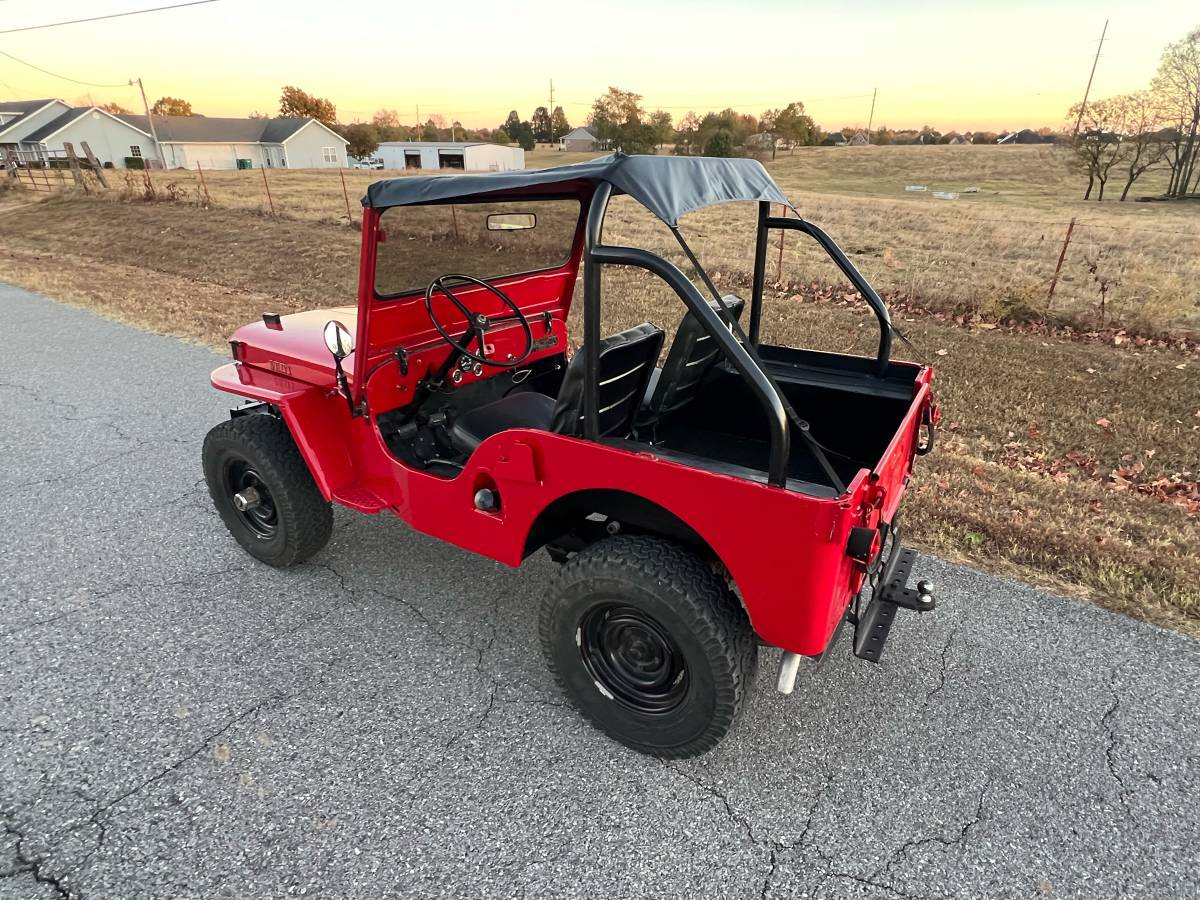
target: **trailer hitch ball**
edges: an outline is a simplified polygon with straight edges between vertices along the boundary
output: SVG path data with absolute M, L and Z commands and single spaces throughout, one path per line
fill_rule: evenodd
M 262 502 L 261 496 L 256 488 L 252 486 L 247 488 L 233 495 L 233 501 L 235 508 L 240 512 L 246 512 L 254 509 L 260 506 Z
M 918 600 L 923 606 L 930 607 L 934 606 L 933 587 L 932 583 L 928 580 L 922 580 L 917 583 Z
M 496 512 L 499 508 L 499 497 L 497 493 L 491 489 L 487 488 L 482 488 L 477 490 L 474 496 L 474 505 L 477 510 L 485 512 Z

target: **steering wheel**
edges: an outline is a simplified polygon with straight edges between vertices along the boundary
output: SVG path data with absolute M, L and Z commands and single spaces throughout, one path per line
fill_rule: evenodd
M 490 283 L 474 277 L 461 274 L 447 274 L 432 280 L 425 293 L 426 310 L 431 321 L 439 333 L 454 350 L 479 363 L 499 368 L 512 368 L 520 365 L 532 354 L 534 340 L 529 322 L 518 306 L 502 291 Z M 487 358 L 485 336 L 493 327 L 513 321 L 520 322 L 524 335 L 524 349 L 517 357 L 506 361 L 499 361 Z M 454 295 L 446 283 L 452 280 L 481 286 L 499 298 L 514 314 L 504 316 L 488 316 L 472 311 Z M 438 290 L 447 297 L 467 320 L 468 330 L 463 345 L 459 343 L 438 320 L 433 310 L 433 294 Z M 471 343 L 472 337 L 478 345 L 478 353 L 474 353 L 465 346 Z

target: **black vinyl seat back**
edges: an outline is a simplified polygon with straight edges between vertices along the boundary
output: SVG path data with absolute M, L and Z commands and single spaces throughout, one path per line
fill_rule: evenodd
M 687 405 L 693 398 L 708 373 L 720 358 L 721 351 L 694 315 L 689 310 L 681 321 L 646 408 L 647 419 L 656 420 Z M 745 304 L 741 298 L 730 294 L 722 297 L 735 319 L 739 319 Z M 713 300 L 710 303 L 724 322 L 724 314 Z
M 511 428 L 547 430 L 578 437 L 583 435 L 583 386 L 586 369 L 585 354 L 581 348 L 572 359 L 564 374 L 557 400 L 531 390 L 514 393 L 457 415 L 450 430 L 455 443 L 463 452 L 470 453 L 488 437 Z M 663 343 L 664 331 L 647 322 L 618 334 L 604 339 L 600 343 L 598 386 L 599 437 L 629 437 Z
M 597 393 L 599 437 L 624 438 L 631 433 L 664 340 L 664 331 L 649 323 L 644 323 L 617 334 L 603 339 L 600 344 Z M 555 407 L 551 430 L 565 435 L 583 436 L 583 387 L 586 368 L 584 348 L 579 348 L 566 370 Z

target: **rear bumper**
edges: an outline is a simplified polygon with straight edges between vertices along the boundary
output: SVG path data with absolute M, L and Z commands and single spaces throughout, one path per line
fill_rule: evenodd
M 916 557 L 916 551 L 903 547 L 900 542 L 899 533 L 895 531 L 888 558 L 883 562 L 867 603 L 860 608 L 857 604 L 848 614 L 847 619 L 854 627 L 854 652 L 856 656 L 877 663 L 882 654 L 897 611 L 902 608 L 922 612 L 930 611 L 936 606 L 929 581 L 918 581 L 915 587 L 908 587 Z

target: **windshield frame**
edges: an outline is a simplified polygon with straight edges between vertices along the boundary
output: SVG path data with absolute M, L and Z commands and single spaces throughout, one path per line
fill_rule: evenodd
M 546 266 L 482 277 L 489 282 L 503 282 L 536 274 L 561 271 L 574 264 L 587 216 L 587 199 L 575 191 L 549 191 L 526 194 L 514 195 L 507 192 L 498 192 L 498 196 L 485 194 L 454 199 L 448 202 L 443 200 L 389 207 L 378 211 L 380 232 L 387 233 L 386 214 L 392 211 L 420 207 L 452 207 L 488 204 L 521 203 L 534 203 L 561 200 L 570 200 L 578 204 L 579 210 L 572 237 L 566 248 L 564 258 L 559 262 Z M 372 296 L 375 301 L 387 303 L 413 301 L 423 299 L 427 287 L 414 287 L 392 292 L 382 292 L 378 289 L 379 243 L 387 243 L 376 236 L 370 284 Z

